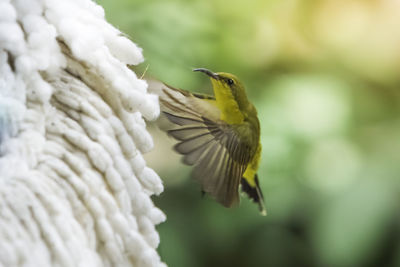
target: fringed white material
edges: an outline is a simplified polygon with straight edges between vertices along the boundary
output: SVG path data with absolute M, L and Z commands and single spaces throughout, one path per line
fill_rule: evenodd
M 146 166 L 142 154 L 152 148 L 152 139 L 147 131 L 143 117 L 150 120 L 158 117 L 159 109 L 157 97 L 147 93 L 147 84 L 128 68 L 126 64 L 137 64 L 143 61 L 141 50 L 117 30 L 105 21 L 103 8 L 88 0 L 0 0 L 0 266 L 164 266 L 155 250 L 160 242 L 155 225 L 165 220 L 165 215 L 154 205 L 149 196 L 163 192 L 162 182 L 155 172 Z

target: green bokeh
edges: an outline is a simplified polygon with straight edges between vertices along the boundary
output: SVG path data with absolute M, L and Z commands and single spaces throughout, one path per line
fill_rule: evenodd
M 155 151 L 147 156 L 147 162 L 161 175 L 166 190 L 161 196 L 152 198 L 167 215 L 167 221 L 157 227 L 161 240 L 159 251 L 162 258 L 168 265 L 176 267 L 200 266 L 398 266 L 400 257 L 400 215 L 399 211 L 400 171 L 400 18 L 400 7 L 392 1 L 294 0 L 273 1 L 179 0 L 172 1 L 152 0 L 97 0 L 105 9 L 107 19 L 127 35 L 142 48 L 146 61 L 135 69 L 140 73 L 148 66 L 147 76 L 181 88 L 199 92 L 211 93 L 209 81 L 202 75 L 191 72 L 191 68 L 202 67 L 236 74 L 246 85 L 249 97 L 258 109 L 262 128 L 263 157 L 259 173 L 269 215 L 264 217 L 259 216 L 256 206 L 244 197 L 239 207 L 227 210 L 208 198 L 202 198 L 198 186 L 189 179 L 190 169 L 181 165 L 178 157 L 170 159 L 172 141 L 154 129 Z

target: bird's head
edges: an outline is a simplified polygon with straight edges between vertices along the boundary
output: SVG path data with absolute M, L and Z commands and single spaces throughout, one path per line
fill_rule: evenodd
M 197 68 L 192 71 L 202 72 L 209 76 L 211 80 L 215 94 L 217 99 L 220 92 L 222 96 L 226 96 L 231 95 L 238 104 L 240 108 L 245 106 L 248 102 L 244 86 L 235 75 L 229 73 L 223 72 L 218 72 L 216 73 L 204 68 Z

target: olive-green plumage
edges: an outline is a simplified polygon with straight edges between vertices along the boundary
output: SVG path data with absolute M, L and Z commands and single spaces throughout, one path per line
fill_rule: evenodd
M 259 204 L 260 211 L 264 216 L 266 213 L 257 175 L 261 152 L 260 135 L 260 126 L 255 107 L 248 101 L 245 89 L 236 76 L 223 72 L 215 73 L 203 68 L 193 70 L 207 74 L 210 78 L 213 86 L 214 96 L 197 94 L 167 86 L 160 98 L 161 105 L 164 115 L 176 126 L 167 132 L 180 142 L 174 147 L 176 151 L 183 155 L 183 163 L 190 165 L 194 165 L 193 176 L 202 185 L 202 191 L 209 194 L 226 207 L 230 207 L 239 202 L 239 186 L 254 201 Z

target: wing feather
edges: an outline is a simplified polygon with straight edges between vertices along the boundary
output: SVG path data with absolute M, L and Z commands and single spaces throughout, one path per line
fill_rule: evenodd
M 196 137 L 205 133 L 209 134 L 210 133 L 216 134 L 219 132 L 218 128 L 209 129 L 208 127 L 204 126 L 194 126 L 190 127 L 186 127 L 177 129 L 169 130 L 168 133 L 176 139 L 180 141 L 196 138 Z
M 198 124 L 200 124 L 204 122 L 195 118 L 186 117 L 182 116 L 175 115 L 164 111 L 163 114 L 173 123 L 181 126 L 185 125 Z

